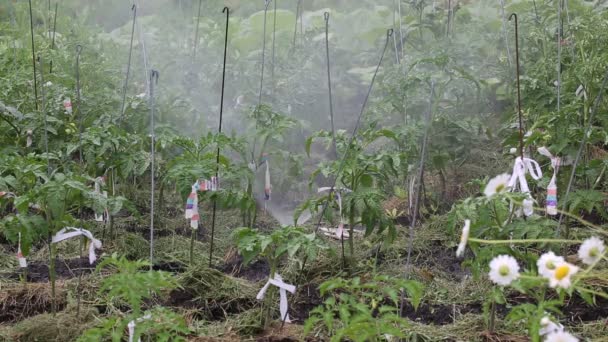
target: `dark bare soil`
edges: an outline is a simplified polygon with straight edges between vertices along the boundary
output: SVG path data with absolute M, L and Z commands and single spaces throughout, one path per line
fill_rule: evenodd
M 290 312 L 289 314 L 292 321 L 303 322 L 309 318 L 310 311 L 323 303 L 323 299 L 320 295 L 319 289 L 317 284 L 308 284 L 297 289 L 298 293 L 297 294 L 298 296 L 296 302 L 290 305 Z
M 218 269 L 223 272 L 230 275 L 248 280 L 253 282 L 257 282 L 268 278 L 270 274 L 270 267 L 268 263 L 264 260 L 258 260 L 248 265 L 243 265 L 242 262 L 243 258 L 239 255 L 225 261 Z
M 55 264 L 57 279 L 68 279 L 91 273 L 96 269 L 97 260 L 92 266 L 89 262 L 88 257 L 82 257 L 84 258 L 64 259 L 56 258 Z M 49 281 L 49 269 L 48 262 L 32 261 L 34 262 L 28 262 L 27 273 L 27 282 L 45 282 Z M 20 276 L 24 274 L 24 270 L 20 269 L 9 275 L 9 279 L 19 280 Z

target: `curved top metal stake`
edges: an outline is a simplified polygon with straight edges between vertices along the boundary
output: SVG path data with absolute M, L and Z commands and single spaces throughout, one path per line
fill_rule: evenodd
M 222 133 L 223 110 L 224 106 L 224 97 L 225 83 L 226 67 L 227 53 L 228 37 L 229 19 L 230 11 L 228 7 L 224 7 L 221 13 L 226 13 L 225 39 L 223 60 L 222 79 L 221 87 L 220 108 L 218 134 Z M 211 228 L 211 232 L 209 254 L 209 266 L 212 266 L 214 246 L 214 236 L 216 215 L 217 205 L 217 201 L 214 197 L 213 206 Z M 219 143 L 217 147 L 216 157 L 215 174 L 217 180 L 219 177 L 220 155 L 220 148 Z
M 390 29 L 387 30 L 387 41 L 388 43 L 388 39 L 393 35 L 394 31 L 391 27 Z
M 265 2 L 264 18 L 263 25 L 264 25 L 263 30 L 262 58 L 261 73 L 260 82 L 259 93 L 258 102 L 258 107 L 261 105 L 262 97 L 263 82 L 264 74 L 265 55 L 266 35 L 266 31 L 267 11 L 271 0 L 264 0 Z M 257 121 L 256 124 L 257 126 Z
M 150 108 L 150 130 L 151 142 L 150 149 L 151 147 L 150 169 L 151 175 L 150 180 L 151 184 L 150 207 L 150 253 L 149 257 L 150 261 L 150 270 L 153 266 L 154 248 L 154 221 L 155 213 L 154 215 L 155 193 L 155 132 L 154 109 L 154 86 L 158 84 L 159 72 L 151 68 L 149 80 L 150 92 L 149 100 Z
M 519 120 L 519 149 L 520 155 L 523 161 L 524 156 L 523 147 L 523 124 L 521 104 L 521 98 L 520 75 L 519 48 L 518 41 L 518 18 L 516 13 L 512 13 L 509 17 L 509 22 L 514 17 L 515 35 L 515 48 L 516 60 L 517 94 L 518 120 Z
M 195 33 L 193 48 L 193 63 L 196 58 L 198 44 L 199 36 L 198 38 L 199 33 L 200 19 L 200 14 L 201 10 L 202 0 L 199 0 L 198 12 Z
M 332 86 L 331 79 L 329 47 L 329 20 L 330 16 L 329 12 L 324 12 L 325 26 L 325 41 L 326 53 L 327 75 L 328 85 L 329 107 L 330 121 L 331 127 L 332 141 L 332 145 L 334 150 L 335 158 L 338 158 L 337 143 L 336 144 L 335 127 L 333 105 Z
M 56 4 L 55 2 L 55 7 L 53 23 L 52 35 L 51 46 L 50 50 L 54 50 L 55 46 L 56 29 L 57 23 L 58 1 Z M 53 71 L 53 62 L 51 59 L 50 64 L 50 69 L 49 73 L 52 73 Z
M 82 114 L 80 111 L 80 72 L 79 70 L 80 58 L 83 47 L 79 43 L 76 47 L 76 66 L 75 70 L 76 80 L 76 107 L 74 111 L 74 114 L 78 113 L 79 121 L 79 160 L 81 165 L 83 164 L 82 141 L 83 125 L 83 121 Z
M 134 3 L 131 8 L 133 15 L 132 30 L 130 39 L 130 43 L 128 59 L 127 68 L 125 76 L 125 80 L 123 85 L 123 89 L 121 105 L 120 109 L 119 126 L 122 121 L 124 116 L 126 99 L 126 93 L 127 91 L 130 72 L 132 55 L 134 36 L 136 22 L 137 14 L 137 8 Z
M 36 56 L 34 36 L 33 11 L 32 10 L 32 0 L 29 0 L 29 10 L 30 22 L 31 44 L 32 54 L 33 76 L 33 80 L 34 90 L 35 100 L 34 98 L 35 106 L 36 111 L 39 109 L 38 102 L 38 94 L 37 75 L 36 64 L 37 60 Z
M 295 18 L 294 31 L 292 46 L 292 51 L 295 50 L 296 44 L 297 31 L 298 23 L 298 19 L 300 15 L 301 5 L 301 1 L 303 0 L 298 0 L 296 8 Z

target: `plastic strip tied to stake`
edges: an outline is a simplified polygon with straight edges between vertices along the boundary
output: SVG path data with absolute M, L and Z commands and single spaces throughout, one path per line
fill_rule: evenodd
M 190 220 L 190 225 L 192 229 L 198 229 L 198 223 L 200 218 L 198 210 L 198 191 L 218 191 L 219 187 L 219 179 L 216 177 L 211 177 L 211 180 L 200 180 L 196 182 L 192 185 L 191 192 L 188 197 L 186 203 L 185 218 Z
M 95 238 L 91 232 L 85 229 L 79 228 L 70 227 L 66 227 L 61 230 L 54 235 L 52 239 L 51 243 L 57 243 L 62 241 L 68 239 L 78 236 L 83 236 L 89 239 L 89 260 L 90 264 L 94 264 L 97 259 L 95 252 L 96 249 L 101 249 L 102 245 L 101 241 Z
M 280 315 L 285 318 L 285 322 L 289 323 L 291 322 L 289 318 L 288 311 L 287 291 L 293 294 L 295 293 L 296 287 L 293 285 L 285 283 L 282 278 L 278 273 L 275 273 L 274 277 L 269 279 L 265 285 L 261 288 L 256 297 L 257 300 L 260 300 L 264 299 L 266 292 L 271 284 L 279 288 L 280 300 L 279 306 L 280 310 Z
M 562 162 L 560 158 L 553 155 L 550 152 L 546 147 L 541 147 L 537 149 L 540 154 L 550 158 L 553 170 L 553 174 L 547 188 L 546 207 L 546 211 L 548 215 L 557 215 L 557 188 L 556 179 L 559 168 Z
M 542 176 L 542 171 L 539 164 L 533 159 L 517 157 L 515 161 L 511 178 L 508 183 L 508 187 L 514 192 L 518 185 L 520 193 L 527 194 L 527 198 L 523 200 L 523 212 L 525 216 L 531 216 L 533 213 L 533 205 L 534 201 L 530 195 L 530 190 L 526 178 L 526 173 L 529 173 L 534 180 L 539 180 Z

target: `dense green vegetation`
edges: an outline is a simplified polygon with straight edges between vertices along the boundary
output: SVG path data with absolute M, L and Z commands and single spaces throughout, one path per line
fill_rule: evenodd
M 61 1 L 5 1 L 0 7 L 0 341 L 246 341 L 603 341 L 608 335 L 608 272 L 604 240 L 608 234 L 608 15 L 606 1 L 562 0 L 468 1 L 464 0 L 328 1 L 134 1 Z M 517 14 L 519 40 L 516 48 L 512 14 Z M 227 44 L 225 83 L 222 76 L 225 37 Z M 553 189 L 557 189 L 557 205 L 551 206 Z M 328 58 L 332 93 L 328 97 Z

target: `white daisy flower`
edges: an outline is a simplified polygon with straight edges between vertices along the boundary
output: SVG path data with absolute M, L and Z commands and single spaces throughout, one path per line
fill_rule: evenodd
M 542 336 L 547 335 L 549 334 L 563 331 L 564 329 L 563 325 L 559 324 L 560 323 L 555 323 L 549 319 L 550 318 L 546 316 L 542 318 L 540 323 L 541 327 L 539 334 Z
M 485 196 L 490 197 L 498 193 L 500 193 L 506 190 L 511 177 L 508 173 L 504 173 L 493 178 L 489 181 L 484 190 Z
M 49 87 L 53 85 L 53 83 L 49 81 L 47 81 L 44 85 L 45 87 Z
M 510 148 L 509 153 L 515 155 L 517 153 L 517 149 L 513 147 L 514 148 Z
M 519 266 L 515 258 L 509 255 L 499 255 L 492 260 L 489 265 L 490 267 L 489 277 L 494 283 L 503 286 L 505 286 L 510 284 L 519 277 Z
M 552 278 L 556 268 L 556 265 L 565 262 L 564 258 L 556 255 L 551 251 L 543 254 L 537 261 L 538 273 L 542 276 L 548 279 Z
M 594 264 L 598 260 L 599 260 L 605 251 L 605 247 L 604 242 L 600 239 L 596 237 L 592 237 L 585 240 L 581 245 L 578 252 L 578 256 L 580 260 L 584 263 L 588 265 Z
M 571 334 L 565 331 L 556 331 L 558 332 L 549 333 L 545 338 L 545 342 L 577 342 L 580 340 Z
M 575 274 L 579 271 L 579 267 L 578 267 L 567 262 L 556 263 L 556 266 L 555 270 L 549 280 L 550 281 L 549 285 L 553 288 L 559 287 L 564 289 L 568 289 L 571 285 L 571 276 Z
M 470 220 L 466 218 L 465 223 L 465 224 L 463 228 L 460 240 L 460 242 L 457 249 L 456 254 L 457 257 L 462 257 L 464 254 L 467 243 L 469 237 L 470 229 Z

